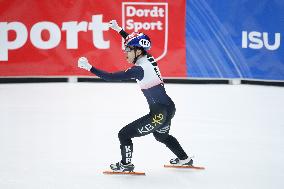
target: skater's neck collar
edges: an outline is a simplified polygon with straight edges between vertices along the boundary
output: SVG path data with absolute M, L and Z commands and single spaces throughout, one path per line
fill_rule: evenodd
M 147 55 L 141 55 L 137 60 L 135 64 L 137 66 L 141 65 L 146 59 L 147 61 Z

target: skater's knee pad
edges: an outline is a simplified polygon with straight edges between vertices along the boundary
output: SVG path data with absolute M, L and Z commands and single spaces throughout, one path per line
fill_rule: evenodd
M 131 145 L 132 143 L 131 139 L 123 129 L 119 131 L 118 136 L 119 140 L 122 146 L 123 145 Z
M 118 134 L 118 137 L 120 141 L 126 139 L 127 137 L 126 133 L 122 130 L 120 130 Z

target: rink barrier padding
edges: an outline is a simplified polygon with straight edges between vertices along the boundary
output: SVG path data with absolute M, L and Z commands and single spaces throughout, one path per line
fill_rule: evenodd
M 4 84 L 7 83 L 5 84 L 14 83 L 46 83 L 50 82 L 54 83 L 61 82 L 68 82 L 68 78 L 0 78 L 0 84 Z
M 190 80 L 194 78 L 207 79 L 226 79 L 237 78 L 241 80 L 262 80 L 266 83 L 278 85 L 277 81 L 284 82 L 284 50 L 283 45 L 284 23 L 283 15 L 284 9 L 284 0 L 259 2 L 259 0 L 237 1 L 219 0 L 217 4 L 215 0 L 182 0 L 168 1 L 164 0 L 142 1 L 125 0 L 121 1 L 105 0 L 103 4 L 99 0 L 85 1 L 77 1 L 70 7 L 69 1 L 41 1 L 31 0 L 28 7 L 21 4 L 16 6 L 8 1 L 1 1 L 0 12 L 0 77 L 77 77 L 81 76 L 92 77 L 90 73 L 77 68 L 76 63 L 79 57 L 84 56 L 88 58 L 92 64 L 100 69 L 110 72 L 125 70 L 130 67 L 125 58 L 123 51 L 123 41 L 116 32 L 108 28 L 107 23 L 114 18 L 126 32 L 131 33 L 136 29 L 146 34 L 151 38 L 152 46 L 149 53 L 155 57 L 159 65 L 160 70 L 165 78 L 186 78 Z M 30 15 L 31 7 L 33 8 L 33 16 L 22 16 Z
M 95 83 L 137 83 L 133 80 L 127 81 L 112 81 L 114 82 L 105 81 L 99 78 L 78 77 L 71 77 L 67 78 L 63 77 L 59 78 L 53 77 L 55 78 L 47 77 L 33 77 L 29 78 L 0 78 L 0 84 L 27 83 L 62 83 L 68 83 L 66 82 L 73 83 L 88 83 L 86 82 Z M 243 84 L 253 85 L 274 86 L 278 86 L 282 87 L 284 86 L 284 82 L 274 81 L 270 81 L 242 80 L 238 80 L 238 82 L 231 82 L 234 80 L 218 79 L 213 80 L 211 79 L 172 79 L 174 78 L 168 79 L 167 78 L 163 80 L 166 83 L 171 84 L 230 84 L 234 85 Z

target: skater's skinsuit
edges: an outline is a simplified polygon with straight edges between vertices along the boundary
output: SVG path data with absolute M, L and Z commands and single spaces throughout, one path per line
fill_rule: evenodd
M 188 157 L 175 137 L 169 135 L 171 120 L 174 116 L 176 110 L 174 102 L 171 99 L 167 94 L 165 90 L 164 85 L 159 69 L 155 60 L 150 54 L 146 53 L 142 57 L 138 58 L 133 66 L 127 70 L 113 73 L 109 73 L 98 69 L 93 66 L 90 71 L 103 79 L 109 81 L 118 81 L 135 79 L 139 85 L 149 105 L 150 112 L 146 115 L 123 127 L 119 132 L 118 137 L 120 141 L 120 145 L 123 165 L 131 162 L 133 148 L 133 144 L 131 138 L 143 136 L 152 133 L 157 141 L 163 143 L 180 159 L 185 159 Z M 122 29 L 119 33 L 123 38 L 127 38 L 128 34 Z

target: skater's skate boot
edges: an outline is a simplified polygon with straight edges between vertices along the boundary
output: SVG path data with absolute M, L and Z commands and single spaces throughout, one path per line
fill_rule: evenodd
M 115 164 L 111 164 L 110 167 L 113 171 L 118 172 L 133 172 L 134 168 L 135 168 L 133 164 L 130 163 L 125 165 L 120 161 L 121 162 L 119 162 Z
M 175 165 L 182 166 L 183 165 L 188 166 L 192 166 L 193 165 L 193 161 L 191 157 L 187 157 L 189 158 L 182 160 L 178 158 L 171 159 L 170 162 L 171 165 Z

